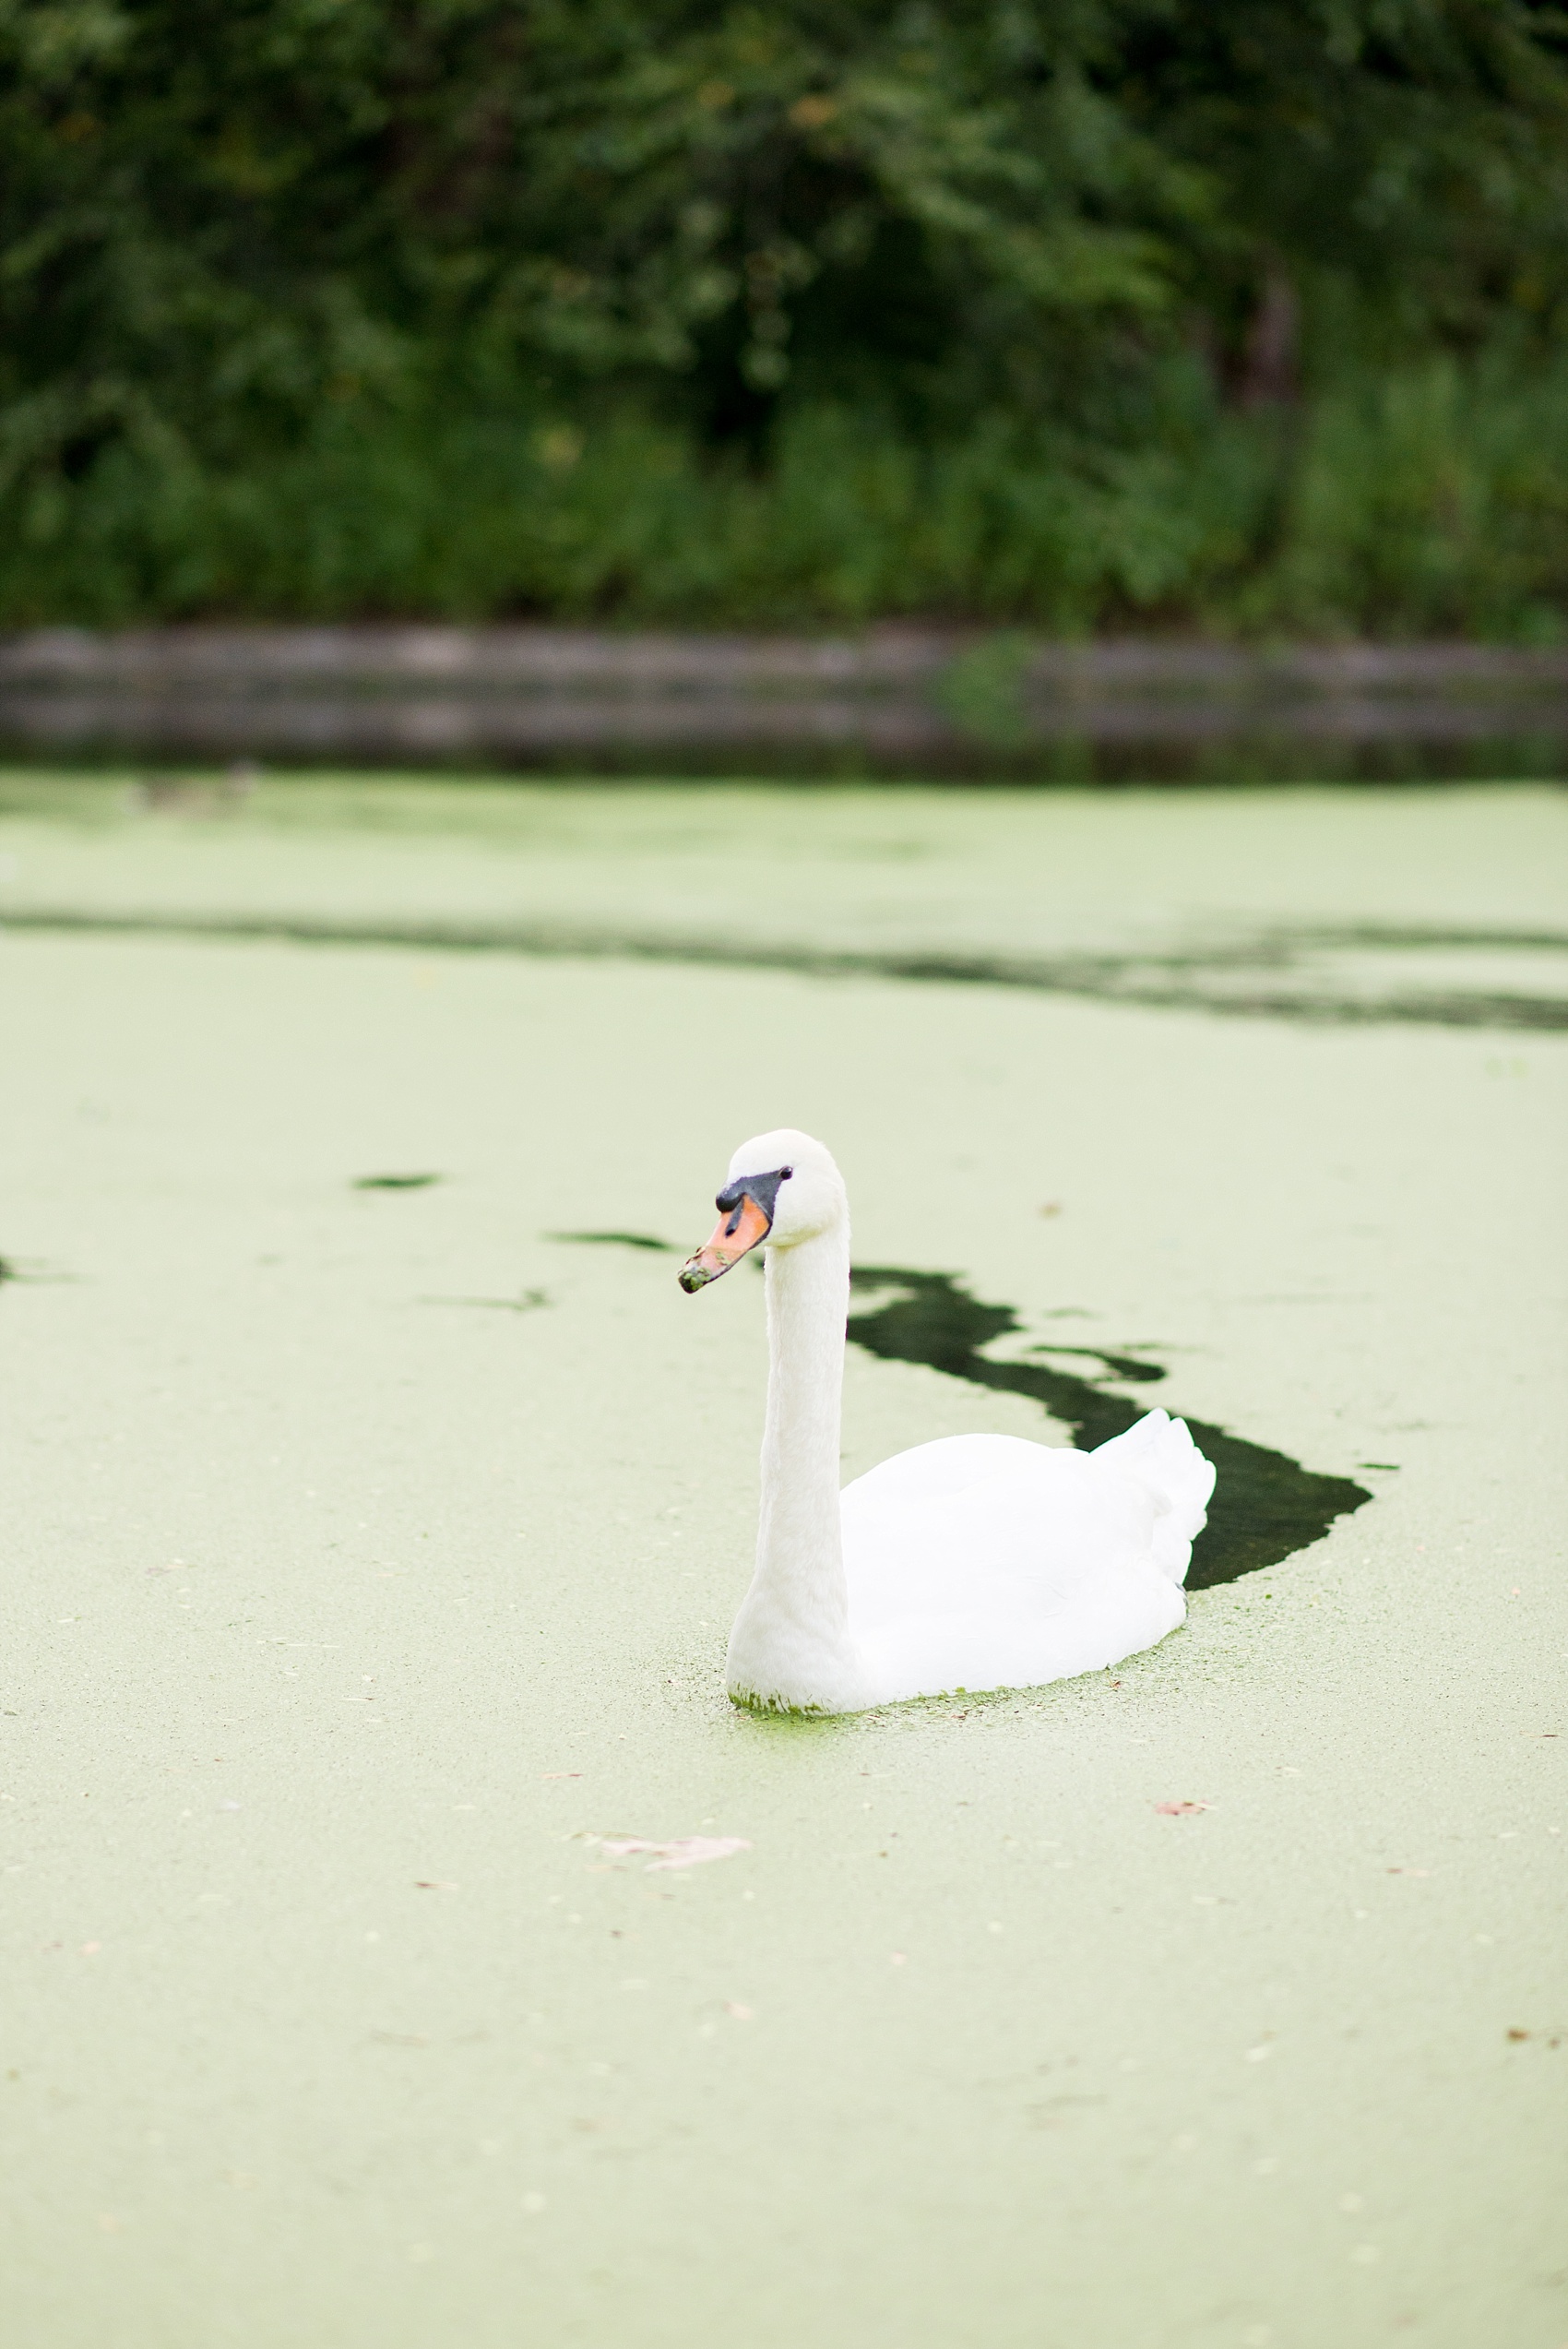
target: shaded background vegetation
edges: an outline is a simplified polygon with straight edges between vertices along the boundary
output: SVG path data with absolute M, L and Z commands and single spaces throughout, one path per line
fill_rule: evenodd
M 798 0 L 731 7 L 648 0 L 0 0 L 0 620 L 112 622 L 210 613 L 616 615 L 764 624 L 939 612 L 1078 626 L 1128 623 L 1557 638 L 1568 612 L 1568 18 L 1531 0 Z

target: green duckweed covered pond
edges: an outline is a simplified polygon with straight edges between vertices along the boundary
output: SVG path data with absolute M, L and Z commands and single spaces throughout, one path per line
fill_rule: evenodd
M 1565 2106 L 1562 1458 L 1564 803 L 1549 791 L 1058 793 L 506 785 L 44 777 L 0 778 L 0 1095 L 7 1569 L 0 1593 L 0 2094 L 6 2338 L 30 2349 L 422 2349 L 425 2343 L 1000 2344 L 1002 2349 L 1556 2347 L 1562 2338 Z M 845 1475 L 930 1436 L 982 1428 L 1089 1442 L 1155 1401 L 1188 1416 L 1295 1475 L 1289 1520 L 1240 1522 L 1178 1635 L 1111 1674 L 822 1723 L 754 1720 L 724 1701 L 721 1655 L 750 1556 L 764 1367 L 760 1282 L 737 1277 L 692 1303 L 673 1282 L 739 1139 L 784 1121 L 821 1133 L 848 1174 L 861 1272 L 848 1362 Z M 695 1837 L 745 1846 L 689 1869 L 609 1845 Z

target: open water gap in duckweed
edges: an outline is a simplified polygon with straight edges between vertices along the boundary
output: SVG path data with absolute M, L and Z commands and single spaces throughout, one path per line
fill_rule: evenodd
M 1090 1376 L 1054 1366 L 1062 1356 L 1089 1357 L 1101 1365 L 1101 1377 L 1136 1384 L 1157 1383 L 1167 1375 L 1159 1365 L 1092 1348 L 1042 1344 L 1035 1350 L 1052 1361 L 992 1361 L 981 1349 L 1023 1326 L 1013 1307 L 977 1301 L 953 1274 L 888 1267 L 855 1266 L 851 1291 L 895 1292 L 886 1301 L 849 1314 L 849 1341 L 880 1358 L 921 1364 L 977 1385 L 1028 1396 L 1072 1433 L 1077 1446 L 1090 1450 L 1134 1425 L 1149 1404 L 1117 1394 Z M 1190 1433 L 1218 1472 L 1206 1528 L 1194 1544 L 1187 1588 L 1208 1588 L 1279 1562 L 1320 1538 L 1336 1518 L 1360 1508 L 1372 1495 L 1353 1480 L 1310 1471 L 1278 1451 L 1249 1442 L 1217 1425 L 1189 1417 Z
M 922 984 L 994 986 L 1129 1006 L 1339 1025 L 1396 1023 L 1552 1032 L 1568 1031 L 1568 997 L 1546 991 L 1504 991 L 1474 979 L 1443 986 L 1364 994 L 1342 973 L 1312 972 L 1301 958 L 1323 953 L 1397 955 L 1401 951 L 1562 953 L 1568 934 L 1383 924 L 1305 927 L 1168 952 L 1080 953 L 1053 957 L 933 951 L 878 951 L 647 934 L 552 924 L 449 924 L 433 922 L 277 914 L 86 912 L 36 907 L 8 907 L 0 919 L 7 932 L 182 937 L 642 961 L 780 972 L 822 978 L 883 978 Z
M 563 1244 L 596 1246 L 608 1245 L 625 1246 L 647 1252 L 680 1253 L 675 1244 L 651 1235 L 616 1231 L 585 1232 L 552 1232 L 542 1235 L 548 1240 Z

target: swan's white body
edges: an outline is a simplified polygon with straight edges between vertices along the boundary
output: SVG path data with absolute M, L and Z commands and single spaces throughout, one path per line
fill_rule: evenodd
M 840 1713 L 926 1694 L 1036 1685 L 1103 1667 L 1155 1644 L 1185 1618 L 1182 1580 L 1216 1477 L 1184 1425 L 1158 1410 L 1091 1454 L 998 1435 L 956 1437 L 923 1445 L 888 1460 L 838 1492 L 840 1408 L 849 1260 L 848 1208 L 837 1169 L 823 1146 L 788 1128 L 747 1142 L 731 1162 L 731 1186 L 789 1167 L 773 1190 L 766 1260 L 770 1363 L 756 1568 L 731 1633 L 726 1679 L 736 1701 Z M 695 1286 L 735 1260 L 721 1226 L 683 1277 Z

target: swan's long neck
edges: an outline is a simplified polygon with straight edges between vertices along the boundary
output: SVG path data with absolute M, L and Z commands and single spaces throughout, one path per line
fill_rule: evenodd
M 839 1454 L 845 1329 L 849 1294 L 849 1232 L 842 1223 L 809 1241 L 769 1250 L 766 1261 L 770 1367 L 761 1466 L 761 1507 L 755 1571 L 731 1642 L 730 1680 L 732 1690 L 794 1705 L 837 1702 L 855 1663 L 849 1636 L 839 1509 Z
M 839 1466 L 844 1338 L 849 1294 L 848 1237 L 840 1227 L 792 1247 L 769 1249 L 766 1263 L 769 1364 L 756 1573 L 776 1597 L 804 1611 L 813 1624 L 841 1634 L 848 1617 L 840 1530 Z

